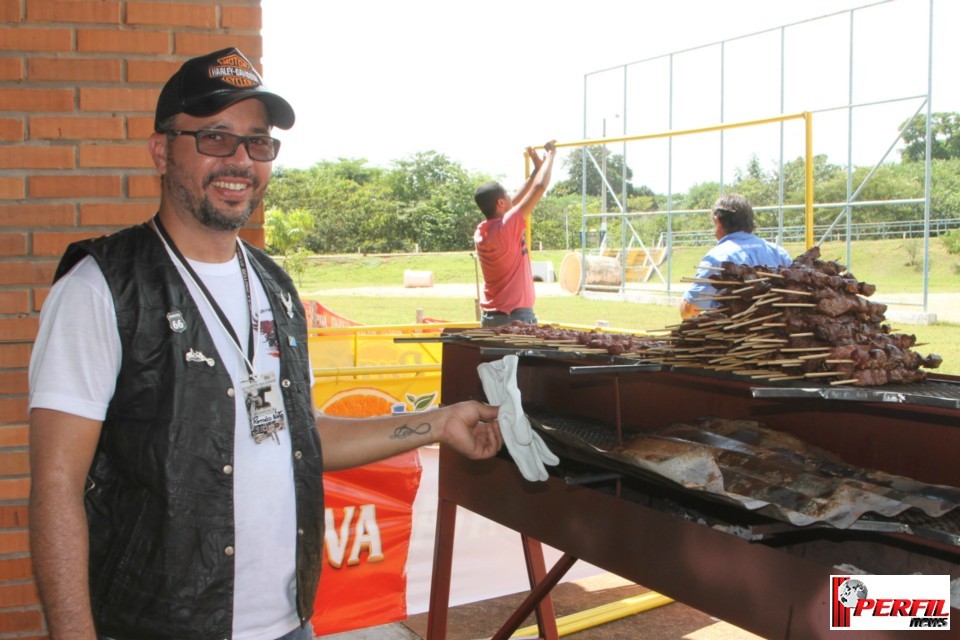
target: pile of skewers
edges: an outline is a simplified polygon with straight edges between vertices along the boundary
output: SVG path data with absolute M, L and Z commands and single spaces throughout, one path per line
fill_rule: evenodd
M 559 327 L 548 324 L 539 325 L 519 322 L 514 322 L 510 324 L 488 329 L 466 329 L 460 334 L 474 341 L 519 348 L 547 348 L 580 354 L 599 354 L 638 358 L 645 357 L 648 350 L 670 344 L 662 337 L 598 331 L 594 330 L 588 331 Z
M 915 336 L 895 333 L 884 323 L 886 306 L 865 299 L 876 291 L 874 286 L 859 281 L 840 263 L 820 260 L 819 247 L 812 248 L 787 267 L 753 267 L 725 262 L 705 281 L 716 289 L 708 298 L 722 305 L 671 327 L 671 345 L 649 350 L 663 364 L 688 368 L 709 369 L 766 381 L 810 380 L 837 385 L 872 386 L 923 381 L 927 375 L 920 367 L 937 368 L 942 359 L 934 354 L 924 357 L 910 349 L 918 346 Z

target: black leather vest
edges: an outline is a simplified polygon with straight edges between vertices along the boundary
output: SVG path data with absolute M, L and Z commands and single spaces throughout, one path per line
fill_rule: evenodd
M 141 224 L 109 236 L 71 244 L 61 261 L 55 278 L 61 277 L 85 255 L 93 256 L 103 272 L 114 299 L 122 350 L 122 362 L 114 397 L 109 406 L 90 472 L 85 500 L 90 532 L 90 587 L 95 624 L 100 634 L 123 640 L 221 640 L 232 636 L 234 572 L 233 482 L 235 409 L 233 385 L 211 336 L 190 293 L 154 230 Z M 324 520 L 321 446 L 312 414 L 305 313 L 293 285 L 283 270 L 262 251 L 246 246 L 273 308 L 280 353 L 280 379 L 292 443 L 298 533 L 296 554 L 298 613 L 303 624 L 312 615 L 322 558 Z M 187 361 L 186 354 L 191 348 L 215 359 L 215 365 Z M 171 314 L 179 313 L 184 325 L 179 332 L 172 328 Z M 292 302 L 290 318 L 281 294 Z

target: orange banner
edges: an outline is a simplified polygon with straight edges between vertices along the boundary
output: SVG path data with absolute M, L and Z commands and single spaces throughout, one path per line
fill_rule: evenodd
M 421 480 L 422 464 L 418 450 L 355 469 L 324 474 L 326 527 L 323 564 L 312 624 L 317 635 L 325 635 L 404 620 L 407 616 L 406 571 L 411 538 L 414 503 Z M 318 375 L 313 390 L 315 405 L 326 415 L 357 418 L 422 411 L 439 406 L 440 371 L 409 374 L 343 375 Z M 319 369 L 369 367 L 440 362 L 440 350 L 437 344 L 395 343 L 393 339 L 405 331 L 382 332 L 374 327 L 362 332 L 359 326 L 357 334 L 335 332 L 331 335 L 311 333 L 309 345 L 312 366 Z M 358 326 L 354 322 L 335 313 L 317 301 L 304 300 L 311 328 Z
M 406 618 L 406 568 L 412 525 L 413 503 L 419 486 L 422 467 L 418 451 L 413 451 L 381 462 L 350 470 L 325 474 L 326 526 L 324 563 L 312 621 L 316 635 L 325 635 L 398 621 Z

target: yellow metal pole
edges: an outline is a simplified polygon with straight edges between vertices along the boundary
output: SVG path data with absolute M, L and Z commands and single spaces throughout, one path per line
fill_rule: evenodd
M 788 121 L 790 120 L 805 119 L 809 122 L 808 113 L 787 114 L 752 120 L 734 122 L 682 130 L 671 130 L 648 134 L 584 140 L 572 142 L 555 143 L 556 148 L 593 146 L 621 142 L 625 142 L 663 138 L 701 133 Z M 541 150 L 542 145 L 532 147 Z
M 313 371 L 315 378 L 328 377 L 404 374 L 437 373 L 442 372 L 442 363 L 428 363 L 426 364 L 404 365 L 389 365 L 315 368 Z
M 805 120 L 805 237 L 806 249 L 810 249 L 814 243 L 814 224 L 813 215 L 814 193 L 814 168 L 813 145 L 812 113 L 808 112 L 804 112 L 803 116 Z
M 405 334 L 415 334 L 421 337 L 441 334 L 444 329 L 469 328 L 475 328 L 479 325 L 475 322 L 453 322 L 449 323 L 409 324 L 381 325 L 355 325 L 343 327 L 310 328 L 308 333 L 312 336 L 319 335 L 385 335 L 399 334 L 395 337 L 411 337 Z
M 566 616 L 557 619 L 558 635 L 562 637 L 568 635 L 674 602 L 671 598 L 655 592 L 650 592 L 640 596 L 629 598 L 616 602 Z M 538 633 L 538 626 L 533 626 L 519 629 L 513 634 L 512 638 L 530 637 Z

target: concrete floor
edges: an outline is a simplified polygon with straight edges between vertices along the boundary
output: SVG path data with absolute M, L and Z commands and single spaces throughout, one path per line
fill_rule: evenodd
M 579 640 L 763 640 L 757 636 L 720 621 L 680 603 L 675 602 L 564 636 Z M 560 584 L 552 592 L 553 602 L 558 618 L 647 593 L 650 590 L 610 574 L 601 575 Z M 490 637 L 522 601 L 526 594 L 521 593 L 455 607 L 449 610 L 447 640 L 478 640 Z M 403 622 L 333 635 L 323 636 L 324 640 L 421 640 L 426 637 L 427 613 L 412 616 Z M 536 625 L 532 615 L 523 626 Z

